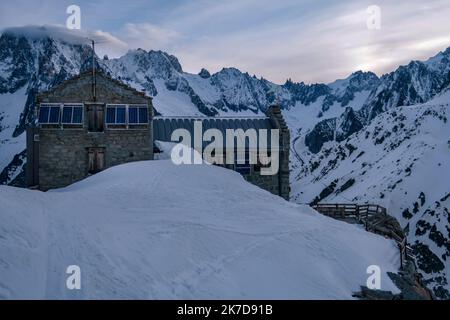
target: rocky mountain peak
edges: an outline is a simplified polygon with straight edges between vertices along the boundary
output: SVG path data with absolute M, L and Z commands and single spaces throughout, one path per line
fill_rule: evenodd
M 198 75 L 202 78 L 205 79 L 210 78 L 211 76 L 210 72 L 204 68 L 202 68 Z

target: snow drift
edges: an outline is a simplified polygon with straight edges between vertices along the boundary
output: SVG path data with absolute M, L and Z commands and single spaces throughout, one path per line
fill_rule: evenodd
M 394 242 L 366 232 L 359 227 L 323 217 L 308 207 L 293 204 L 248 183 L 238 174 L 230 170 L 208 165 L 175 166 L 168 160 L 124 164 L 107 170 L 66 188 L 50 191 L 46 193 L 4 186 L 0 188 L 0 298 L 113 299 L 205 298 L 210 299 L 240 298 L 267 299 L 348 299 L 367 279 L 366 269 L 370 265 L 380 265 L 382 272 L 382 289 L 397 291 L 385 272 L 396 271 L 399 264 L 397 250 Z M 77 264 L 81 269 L 81 290 L 67 290 L 66 285 L 66 267 Z

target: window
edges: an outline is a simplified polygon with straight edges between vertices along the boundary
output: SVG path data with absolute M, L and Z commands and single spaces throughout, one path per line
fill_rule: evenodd
M 49 111 L 50 107 L 46 106 L 42 106 L 40 107 L 39 116 L 39 123 L 48 123 Z
M 106 123 L 109 124 L 126 124 L 126 106 L 124 105 L 108 105 L 106 115 Z
M 82 124 L 82 119 L 83 107 L 79 105 L 65 105 L 63 106 L 62 119 L 62 123 L 65 124 Z
M 50 107 L 49 123 L 59 123 L 60 119 L 60 106 L 56 106 L 58 107 Z
M 72 116 L 73 108 L 71 107 L 63 107 L 62 123 L 71 123 L 72 121 Z
M 134 107 L 130 107 L 129 110 L 129 123 L 132 124 L 137 124 L 138 122 L 138 108 Z
M 41 104 L 39 112 L 39 123 L 44 124 L 59 124 L 60 118 L 60 105 Z
M 129 125 L 135 125 L 137 128 L 137 125 L 148 124 L 148 107 L 145 105 L 107 105 L 106 116 L 106 124 L 110 125 L 110 127 L 117 128 L 123 128 Z
M 147 107 L 142 107 L 130 106 L 129 109 L 129 124 L 144 124 L 148 123 L 148 111 Z
M 113 107 L 109 107 L 107 108 L 106 119 L 106 123 L 109 124 L 113 124 L 115 123 L 116 115 L 115 117 L 116 109 Z
M 73 108 L 73 114 L 72 123 L 77 124 L 82 124 L 83 108 L 83 106 L 77 106 Z
M 39 111 L 39 116 L 38 120 L 40 124 L 49 124 L 53 125 L 57 124 L 74 125 L 81 125 L 83 117 L 83 104 L 41 104 Z
M 121 107 L 116 107 L 116 123 L 119 124 L 125 124 L 126 122 L 126 115 L 125 117 L 126 111 L 126 107 L 124 106 L 119 106 Z
M 148 123 L 148 108 L 146 107 L 139 107 L 139 123 L 142 124 Z

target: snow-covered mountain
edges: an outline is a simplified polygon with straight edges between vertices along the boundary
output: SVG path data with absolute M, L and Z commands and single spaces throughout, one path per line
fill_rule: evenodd
M 277 85 L 267 80 L 257 78 L 234 68 L 226 68 L 212 75 L 204 68 L 198 75 L 184 72 L 177 58 L 164 52 L 136 49 L 117 59 L 95 58 L 96 64 L 110 75 L 154 97 L 154 105 L 158 113 L 166 115 L 202 115 L 213 116 L 220 115 L 247 114 L 254 115 L 265 111 L 268 105 L 278 102 L 286 109 L 307 107 L 312 112 L 310 125 L 314 125 L 324 114 L 328 117 L 341 112 L 342 106 L 359 109 L 380 80 L 372 73 L 357 72 L 345 80 L 337 81 L 331 85 L 295 83 L 289 80 L 283 85 Z M 52 27 L 42 27 L 34 32 L 30 32 L 30 27 L 7 30 L 0 36 L 0 148 L 2 156 L 0 160 L 0 183 L 10 183 L 21 185 L 23 176 L 23 162 L 19 156 L 25 147 L 23 135 L 25 125 L 33 120 L 32 109 L 37 92 L 47 89 L 91 66 L 91 48 L 83 38 L 78 44 L 71 36 L 70 42 L 60 35 L 68 33 L 67 29 L 62 32 Z
M 316 200 L 345 202 L 350 201 L 382 203 L 410 229 L 409 237 L 412 242 L 418 241 L 415 247 L 418 255 L 423 257 L 419 266 L 430 281 L 439 297 L 449 297 L 450 288 L 446 278 L 449 274 L 448 245 L 450 240 L 448 215 L 449 205 L 447 196 L 450 192 L 445 157 L 448 153 L 449 129 L 443 119 L 448 118 L 450 74 L 450 48 L 425 61 L 414 61 L 380 77 L 370 72 L 357 71 L 346 78 L 327 84 L 312 84 L 298 83 L 288 80 L 282 86 L 233 68 L 226 68 L 212 75 L 205 68 L 196 75 L 184 72 L 178 58 L 161 51 L 132 50 L 118 59 L 95 58 L 97 66 L 112 76 L 154 97 L 154 106 L 160 115 L 260 115 L 271 103 L 279 103 L 292 133 L 291 173 L 292 201 L 307 203 Z M 37 92 L 52 86 L 91 66 L 91 46 L 56 36 L 54 30 L 43 28 L 30 34 L 29 29 L 17 29 L 4 31 L 0 38 L 0 183 L 23 185 L 23 169 L 25 161 L 25 140 L 23 132 L 27 122 L 33 121 L 30 111 Z M 439 156 L 441 165 L 434 165 Z
M 339 142 L 327 142 L 317 154 L 311 153 L 304 144 L 305 139 L 298 138 L 294 146 L 294 158 L 302 159 L 302 165 L 295 165 L 292 176 L 293 194 L 293 201 L 300 202 L 376 203 L 385 206 L 390 214 L 396 217 L 407 231 L 408 238 L 414 249 L 419 267 L 437 296 L 449 299 L 450 258 L 450 90 L 447 90 L 427 103 L 418 105 L 393 108 L 375 117 L 368 126 Z
M 24 133 L 26 124 L 34 120 L 33 109 L 37 93 L 47 89 L 77 74 L 82 70 L 91 66 L 92 48 L 86 45 L 75 44 L 70 41 L 65 41 L 47 36 L 44 29 L 39 34 L 29 34 L 29 28 L 15 28 L 2 34 L 0 38 L 0 183 L 8 183 L 16 179 L 20 180 L 23 176 L 25 137 Z

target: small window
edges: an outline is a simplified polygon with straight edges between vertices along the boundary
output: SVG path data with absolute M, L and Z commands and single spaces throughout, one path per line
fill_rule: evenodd
M 41 104 L 39 111 L 39 123 L 44 124 L 59 124 L 60 120 L 60 110 L 61 106 L 59 105 L 45 104 Z
M 54 124 L 58 124 L 60 121 L 60 106 L 53 106 L 51 107 L 50 108 L 50 112 L 49 119 L 48 123 Z
M 64 105 L 63 108 L 62 114 L 62 118 L 61 122 L 64 124 L 82 124 L 82 119 L 83 107 L 79 105 Z
M 128 125 L 130 125 L 134 128 L 140 128 L 139 124 L 148 124 L 149 117 L 148 116 L 148 107 L 144 105 L 107 105 L 106 122 L 109 128 L 128 128 Z
M 75 124 L 82 124 L 83 107 L 81 106 L 75 106 L 77 107 L 73 107 L 73 112 L 72 123 Z
M 126 124 L 126 106 L 124 105 L 118 105 L 116 106 L 108 106 L 107 108 L 106 119 L 106 123 L 109 124 Z
M 129 107 L 129 123 L 132 124 L 137 124 L 138 122 L 138 108 L 136 107 Z
M 139 110 L 139 123 L 142 124 L 148 123 L 148 111 L 147 107 L 140 107 Z
M 73 107 L 65 106 L 63 107 L 62 122 L 64 124 L 68 124 L 72 123 L 72 119 Z
M 106 119 L 106 123 L 109 124 L 115 124 L 116 120 L 115 112 L 116 114 L 116 108 L 114 107 L 108 107 L 107 110 Z
M 49 114 L 50 108 L 49 106 L 41 106 L 39 110 L 39 123 L 48 123 L 49 118 Z
M 123 105 L 123 107 L 117 107 L 116 110 L 117 110 L 116 117 L 116 123 L 119 124 L 125 124 L 126 122 L 126 109 Z
M 128 120 L 129 124 L 144 124 L 148 123 L 148 108 L 139 106 L 140 107 L 134 106 L 130 106 L 129 109 L 129 118 Z

